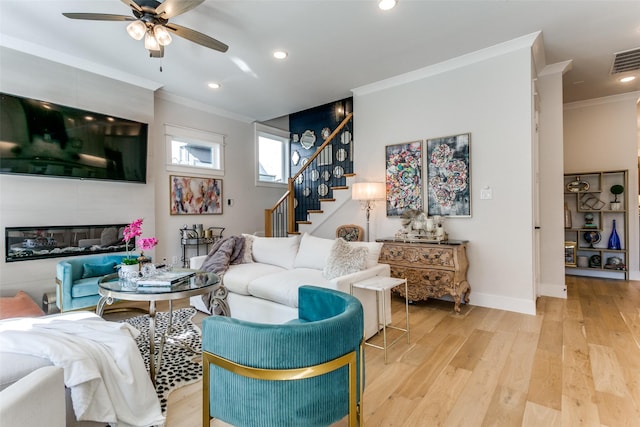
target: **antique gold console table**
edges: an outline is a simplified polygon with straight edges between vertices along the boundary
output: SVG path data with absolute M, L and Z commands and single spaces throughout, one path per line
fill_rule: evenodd
M 461 301 L 468 303 L 471 289 L 466 277 L 468 262 L 466 255 L 466 241 L 459 241 L 447 240 L 439 243 L 417 239 L 406 240 L 384 239 L 379 239 L 383 244 L 379 262 L 389 264 L 392 277 L 407 279 L 408 283 L 408 299 L 412 301 L 426 300 L 430 298 L 437 298 L 450 294 L 455 300 L 454 310 L 459 314 Z M 403 296 L 405 292 L 404 286 L 396 286 L 393 291 Z

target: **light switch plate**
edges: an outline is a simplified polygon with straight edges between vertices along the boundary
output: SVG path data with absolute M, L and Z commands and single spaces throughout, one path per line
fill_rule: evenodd
M 480 198 L 483 200 L 487 200 L 492 199 L 492 189 L 488 188 L 489 189 L 482 189 L 481 191 Z

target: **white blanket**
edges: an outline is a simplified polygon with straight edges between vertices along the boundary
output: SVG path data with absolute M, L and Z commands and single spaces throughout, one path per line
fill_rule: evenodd
M 70 389 L 74 411 L 78 420 L 105 422 L 118 427 L 145 427 L 164 424 L 159 401 L 134 339 L 140 332 L 128 324 L 105 321 L 97 315 L 87 312 L 79 312 L 46 317 L 9 319 L 0 322 L 0 347 L 1 351 L 32 355 L 50 360 L 52 364 L 63 368 L 65 384 Z

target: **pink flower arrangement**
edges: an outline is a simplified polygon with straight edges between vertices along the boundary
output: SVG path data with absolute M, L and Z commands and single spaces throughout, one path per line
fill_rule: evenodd
M 128 256 L 123 260 L 123 264 L 131 265 L 138 263 L 137 258 L 131 258 L 129 250 L 129 242 L 133 239 L 142 235 L 142 229 L 143 219 L 139 218 L 124 228 L 123 235 L 125 242 L 125 248 Z M 146 250 L 151 250 L 157 245 L 158 241 L 154 236 L 149 238 L 142 238 L 137 240 L 136 245 L 141 251 Z

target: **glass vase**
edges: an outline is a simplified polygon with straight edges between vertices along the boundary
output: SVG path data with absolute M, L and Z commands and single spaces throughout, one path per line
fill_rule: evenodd
M 608 242 L 608 249 L 617 250 L 621 250 L 621 246 L 620 239 L 616 230 L 616 221 L 614 218 L 613 222 L 612 229 Z

